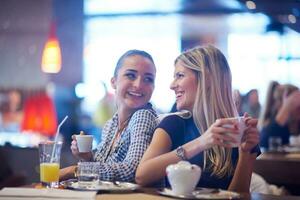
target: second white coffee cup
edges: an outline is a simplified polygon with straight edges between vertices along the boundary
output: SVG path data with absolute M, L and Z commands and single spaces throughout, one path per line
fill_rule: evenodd
M 80 153 L 86 152 L 90 152 L 92 150 L 93 136 L 91 135 L 77 135 L 74 137 L 76 137 L 78 149 Z

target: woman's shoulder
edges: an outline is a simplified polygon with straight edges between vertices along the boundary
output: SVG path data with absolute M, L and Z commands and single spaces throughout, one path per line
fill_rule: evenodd
M 175 114 L 170 114 L 172 115 L 169 115 L 165 117 L 161 120 L 160 124 L 168 123 L 173 122 L 171 123 L 176 122 L 184 122 L 184 119 L 181 117 Z
M 160 123 L 164 123 L 177 122 L 182 123 L 189 119 L 191 119 L 192 115 L 190 111 L 184 110 L 182 111 L 181 111 L 170 113 L 162 114 L 158 117 L 160 121 Z
M 134 113 L 131 118 L 131 120 L 142 118 L 140 119 L 155 119 L 157 118 L 157 114 L 155 110 L 151 108 L 144 108 L 140 109 L 135 112 Z
M 137 110 L 131 117 L 129 121 L 128 126 L 135 129 L 136 128 L 149 129 L 154 129 L 157 125 L 157 116 L 156 112 L 152 109 L 146 109 L 142 108 L 142 109 Z
M 162 119 L 158 125 L 157 128 L 161 128 L 165 130 L 166 132 L 170 133 L 176 131 L 176 132 L 182 130 L 183 130 L 186 125 L 186 121 L 188 120 L 179 115 L 170 113 L 170 114 Z

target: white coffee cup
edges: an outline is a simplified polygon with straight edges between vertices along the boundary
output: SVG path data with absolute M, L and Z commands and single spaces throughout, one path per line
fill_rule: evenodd
M 93 136 L 91 135 L 77 135 L 74 137 L 76 137 L 78 149 L 80 153 L 86 152 L 90 152 L 92 149 Z
M 235 143 L 231 143 L 231 147 L 238 147 L 241 143 L 242 138 L 245 130 L 246 128 L 245 122 L 245 118 L 243 117 L 235 117 L 231 118 L 226 118 L 228 119 L 235 120 L 237 121 L 239 133 L 238 134 L 232 133 L 226 133 L 235 139 L 236 141 Z M 231 124 L 226 124 L 224 125 L 223 126 L 223 127 L 232 128 L 233 128 L 233 125 Z
M 166 169 L 168 179 L 172 189 L 172 192 L 176 195 L 187 195 L 192 194 L 200 178 L 201 174 L 201 168 L 198 166 L 190 163 L 186 161 L 181 161 L 176 164 L 169 165 Z

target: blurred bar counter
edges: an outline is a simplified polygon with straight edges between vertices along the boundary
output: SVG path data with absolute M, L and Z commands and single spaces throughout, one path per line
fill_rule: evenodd
M 29 132 L 0 132 L 0 146 L 4 146 L 7 145 L 25 148 L 26 147 L 37 147 L 40 142 L 43 141 L 47 140 L 48 138 L 44 136 L 37 133 Z
M 278 186 L 283 186 L 293 195 L 300 195 L 300 152 L 286 153 L 288 152 L 265 152 L 260 155 L 255 162 L 254 171 L 255 172 L 263 177 L 268 183 L 277 185 Z
M 20 175 L 25 177 L 26 185 L 35 182 L 39 182 L 39 161 L 38 146 L 39 142 L 49 139 L 35 134 L 4 132 L 0 132 L 0 160 L 1 164 L 0 171 L 0 178 L 6 175 L 2 173 L 7 173 L 7 168 L 15 175 Z M 77 163 L 77 161 L 71 153 L 69 145 L 63 145 L 61 157 L 61 162 L 60 167 L 65 167 Z

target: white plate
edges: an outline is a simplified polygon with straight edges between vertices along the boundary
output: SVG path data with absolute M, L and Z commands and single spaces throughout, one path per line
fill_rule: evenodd
M 77 181 L 78 180 L 72 179 L 69 180 L 61 182 L 61 186 L 62 185 L 67 188 L 77 190 L 97 191 L 133 191 L 139 189 L 140 186 L 139 185 L 127 182 L 120 182 L 118 181 L 114 182 L 104 181 L 100 181 L 99 184 L 88 186 L 80 186 Z
M 216 189 L 202 188 L 197 188 L 192 194 L 188 195 L 177 195 L 173 193 L 171 189 L 164 188 L 163 190 L 159 190 L 158 193 L 162 195 L 179 198 L 186 199 L 237 199 L 241 198 L 241 195 L 235 192 L 223 190 Z

